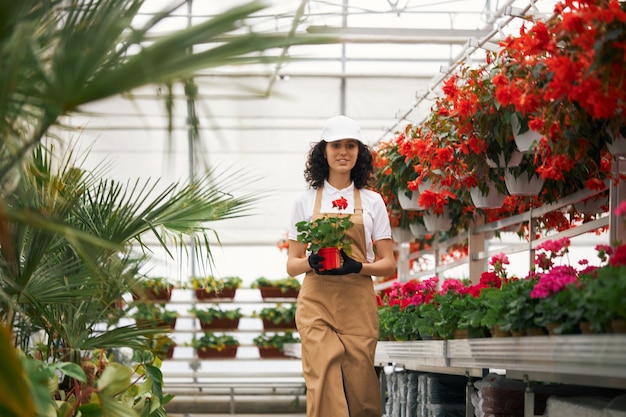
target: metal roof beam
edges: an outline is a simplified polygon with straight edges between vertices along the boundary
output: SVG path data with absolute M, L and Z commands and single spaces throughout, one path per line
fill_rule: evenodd
M 317 35 L 321 34 L 336 37 L 340 42 L 351 43 L 395 43 L 399 44 L 406 43 L 453 44 L 466 44 L 470 38 L 482 38 L 488 35 L 491 31 L 488 29 L 423 29 L 401 28 L 340 27 L 332 26 L 308 26 L 306 29 L 308 33 Z

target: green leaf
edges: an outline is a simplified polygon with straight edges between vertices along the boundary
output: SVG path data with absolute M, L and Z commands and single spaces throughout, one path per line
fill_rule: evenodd
M 25 371 L 14 349 L 11 344 L 11 337 L 9 331 L 4 326 L 0 326 L 0 415 L 8 417 L 28 417 L 36 415 L 35 405 L 25 377 Z

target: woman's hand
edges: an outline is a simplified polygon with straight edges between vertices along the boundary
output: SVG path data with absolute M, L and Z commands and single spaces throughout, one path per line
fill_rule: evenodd
M 315 269 L 316 273 L 320 275 L 346 275 L 352 273 L 358 273 L 362 270 L 363 264 L 355 260 L 347 255 L 342 248 L 340 252 L 343 259 L 343 263 L 341 267 L 327 270 L 323 270 Z

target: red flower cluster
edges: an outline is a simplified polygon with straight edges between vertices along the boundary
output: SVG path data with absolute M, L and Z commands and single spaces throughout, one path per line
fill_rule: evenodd
M 345 210 L 348 206 L 348 202 L 346 198 L 342 196 L 342 197 L 333 201 L 332 202 L 332 206 L 333 208 L 337 208 L 339 210 Z

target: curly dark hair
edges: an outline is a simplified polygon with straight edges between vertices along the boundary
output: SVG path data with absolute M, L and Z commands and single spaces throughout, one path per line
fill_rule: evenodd
M 324 153 L 327 142 L 323 140 L 312 145 L 310 149 L 305 167 L 304 174 L 305 179 L 311 188 L 318 188 L 324 185 L 324 180 L 328 178 L 329 170 L 329 166 L 325 157 Z M 354 167 L 351 171 L 351 178 L 356 188 L 361 189 L 371 185 L 373 178 L 373 159 L 371 149 L 366 145 L 357 140 L 358 146 L 358 154 L 356 163 Z

